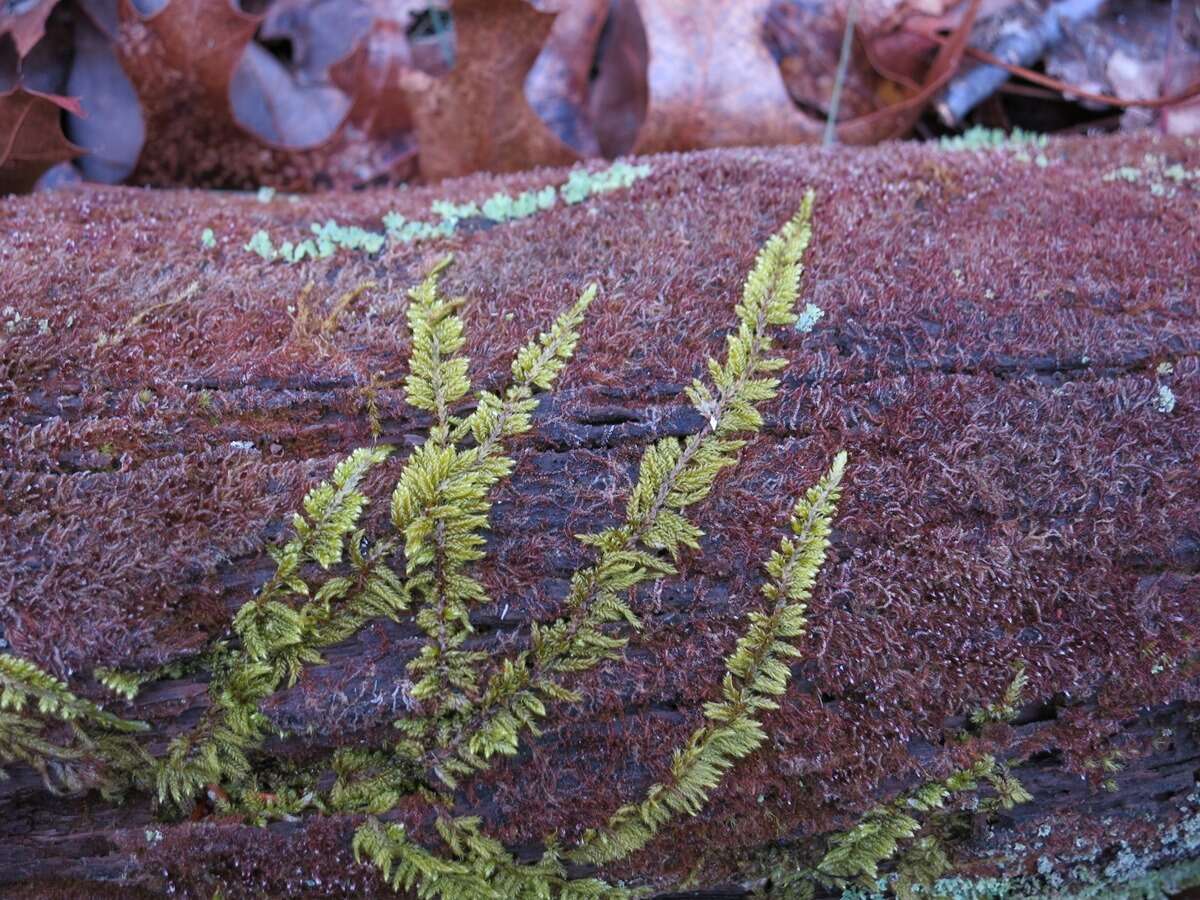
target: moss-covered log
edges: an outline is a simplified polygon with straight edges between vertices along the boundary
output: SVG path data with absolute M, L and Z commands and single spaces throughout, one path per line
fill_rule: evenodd
M 1200 878 L 1196 665 L 1200 615 L 1200 147 L 1141 139 L 1069 141 L 976 153 L 912 146 L 829 154 L 814 150 L 741 150 L 652 158 L 650 175 L 628 188 L 503 224 L 466 217 L 449 237 L 291 264 L 265 262 L 242 247 L 261 228 L 279 244 L 330 218 L 374 229 L 389 210 L 419 219 L 437 198 L 460 202 L 562 182 L 563 172 L 473 178 L 414 191 L 301 198 L 87 189 L 2 201 L 0 215 L 0 640 L 122 716 L 150 722 L 152 751 L 196 722 L 208 702 L 202 669 L 192 667 L 272 570 L 266 548 L 281 537 L 302 495 L 351 449 L 377 441 L 410 448 L 430 424 L 403 406 L 405 291 L 447 250 L 456 254 L 446 291 L 462 294 L 476 383 L 495 386 L 515 349 L 594 280 L 601 285 L 572 365 L 513 451 L 519 467 L 498 494 L 483 581 L 498 603 L 472 616 L 475 646 L 489 651 L 522 645 L 531 621 L 553 619 L 585 550 L 571 536 L 616 522 L 641 451 L 651 439 L 699 429 L 682 389 L 722 345 L 732 303 L 758 246 L 814 188 L 818 202 L 802 299 L 826 311 L 815 331 L 782 340 L 790 364 L 761 436 L 698 509 L 703 552 L 683 557 L 680 576 L 632 600 L 645 629 L 624 656 L 579 679 L 582 704 L 552 709 L 544 735 L 459 791 L 462 808 L 483 814 L 488 830 L 528 859 L 549 832 L 569 842 L 662 777 L 711 698 L 791 502 L 844 446 L 852 457 L 830 560 L 809 606 L 809 632 L 781 709 L 766 715 L 767 746 L 738 765 L 700 817 L 669 826 L 637 857 L 601 873 L 664 889 L 742 887 L 819 860 L 830 835 L 853 827 L 867 811 L 987 753 L 1022 762 L 1013 771 L 1034 799 L 1002 812 L 956 802 L 929 822 L 959 879 L 941 884 L 953 896 L 1076 894 L 1095 884 L 1170 888 Z M 15 766 L 0 787 L 0 885 L 22 896 L 39 895 L 338 896 L 381 891 L 378 875 L 349 852 L 356 818 L 314 815 L 255 829 L 198 804 L 189 822 L 162 821 L 150 798 L 52 797 L 34 772 Z M 331 747 L 392 740 L 407 665 L 422 643 L 419 628 L 376 621 L 263 706 L 281 732 L 262 758 L 304 761 Z M 96 668 L 138 669 L 180 663 L 178 671 L 126 704 L 95 682 Z M 970 713 L 1000 702 L 1019 664 L 1028 678 L 1015 721 L 971 724 Z M 371 520 L 382 530 L 397 458 L 367 477 Z

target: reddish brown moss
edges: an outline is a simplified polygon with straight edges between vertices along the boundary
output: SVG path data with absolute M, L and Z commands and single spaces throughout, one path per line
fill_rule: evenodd
M 3 202 L 0 295 L 36 326 L 5 332 L 0 379 L 0 626 L 16 650 L 67 676 L 100 665 L 140 666 L 190 653 L 218 635 L 265 571 L 264 551 L 305 489 L 369 434 L 362 390 L 379 371 L 393 386 L 405 367 L 402 290 L 439 254 L 458 254 L 446 288 L 468 294 L 469 347 L 479 379 L 495 379 L 517 344 L 593 278 L 604 286 L 560 395 L 541 410 L 536 434 L 518 444 L 516 477 L 499 491 L 485 580 L 500 604 L 479 617 L 483 646 L 520 643 L 520 624 L 554 615 L 581 551 L 570 535 L 616 517 L 644 441 L 695 427 L 678 393 L 729 328 L 730 308 L 755 249 L 813 186 L 819 198 L 805 297 L 827 311 L 815 334 L 784 341 L 792 366 L 762 438 L 699 511 L 706 552 L 684 562 L 680 580 L 637 599 L 648 628 L 623 662 L 583 677 L 584 705 L 556 712 L 544 739 L 465 789 L 504 839 L 518 846 L 594 824 L 667 770 L 671 751 L 696 725 L 744 613 L 755 607 L 757 570 L 791 500 L 844 445 L 853 460 L 831 560 L 811 607 L 808 652 L 784 707 L 769 717 L 770 747 L 736 771 L 699 819 L 670 828 L 627 871 L 677 878 L 703 855 L 719 874 L 736 855 L 785 834 L 809 835 L 840 826 L 901 783 L 949 766 L 963 714 L 1001 695 L 1017 658 L 1026 662 L 1030 699 L 1054 700 L 1058 720 L 1012 740 L 1009 750 L 1054 749 L 1072 772 L 1121 743 L 1123 724 L 1140 708 L 1196 697 L 1190 659 L 1200 630 L 1200 484 L 1194 474 L 1200 435 L 1200 303 L 1196 289 L 1200 194 L 1185 189 L 1171 201 L 1101 176 L 1152 151 L 1196 168 L 1200 150 L 1187 144 L 1125 139 L 1053 143 L 1044 170 L 1002 154 L 951 154 L 905 146 L 835 156 L 812 150 L 732 151 L 655 159 L 651 178 L 600 200 L 373 259 L 345 255 L 297 268 L 264 264 L 240 249 L 255 229 L 297 234 L 318 218 L 374 226 L 389 208 L 415 217 L 436 195 L 464 199 L 549 182 L 551 173 L 464 180 L 432 190 L 334 195 L 260 204 L 249 197 L 91 189 Z M 415 631 L 375 626 L 267 707 L 271 715 L 326 745 L 383 734 L 392 715 L 367 688 L 394 680 L 419 642 Z M 212 885 L 198 873 L 250 866 L 261 890 L 300 889 L 289 872 L 314 856 L 303 841 L 226 827 L 170 829 L 171 884 Z M 356 303 L 326 340 L 298 334 L 289 311 L 310 279 L 314 314 L 323 316 L 342 293 L 369 277 L 382 284 Z M 379 398 L 385 440 L 410 443 L 421 430 L 391 386 Z M 176 297 L 195 280 L 196 296 L 127 325 L 140 310 Z M 1161 377 L 1179 400 L 1169 416 L 1152 403 Z M 382 497 L 396 464 L 376 472 L 370 490 Z M 330 836 L 330 865 L 346 866 L 345 844 Z M 199 247 L 203 227 L 217 232 L 218 250 Z M 301 828 L 341 836 L 342 823 Z M 370 879 L 345 867 L 330 878 Z

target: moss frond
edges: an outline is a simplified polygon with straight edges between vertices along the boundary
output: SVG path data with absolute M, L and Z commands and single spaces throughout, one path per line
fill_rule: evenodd
M 352 840 L 356 860 L 368 859 L 378 868 L 392 889 L 407 891 L 419 898 L 441 898 L 445 900 L 587 900 L 622 900 L 631 896 L 629 891 L 592 878 L 568 879 L 556 847 L 551 845 L 536 863 L 520 864 L 500 843 L 482 833 L 477 817 L 441 818 L 436 823 L 438 832 L 448 851 L 445 855 L 434 853 L 412 840 L 403 824 L 384 824 L 372 818 L 359 827 Z
M 653 785 L 640 803 L 626 805 L 617 811 L 603 829 L 588 832 L 572 856 L 579 861 L 601 864 L 621 859 L 642 848 L 671 818 L 699 813 L 729 767 L 758 748 L 766 737 L 758 716 L 763 710 L 778 708 L 774 698 L 785 692 L 790 675 L 789 660 L 801 654 L 794 643 L 805 633 L 806 604 L 826 554 L 846 463 L 846 453 L 838 453 L 828 473 L 795 504 L 789 524 L 794 538 L 784 538 L 765 566 L 768 576 L 762 592 L 770 605 L 766 612 L 751 612 L 748 627 L 727 659 L 721 700 L 704 705 L 708 722 L 692 734 L 686 745 L 674 754 L 670 781 Z
M 1024 663 L 1018 662 L 1013 667 L 1014 675 L 1000 700 L 973 712 L 970 717 L 971 723 L 978 727 L 991 723 L 1010 722 L 1016 717 L 1028 679 Z
M 828 850 L 818 864 L 814 873 L 817 879 L 831 886 L 844 887 L 851 881 L 870 888 L 877 881 L 879 865 L 896 856 L 901 844 L 917 835 L 923 826 L 918 816 L 942 809 L 953 796 L 977 792 L 981 782 L 987 782 L 996 793 L 995 804 L 1004 810 L 1033 798 L 1002 764 L 990 755 L 982 755 L 967 767 L 956 771 L 943 780 L 928 782 L 890 802 L 871 809 L 853 827 L 830 838 Z M 915 856 L 900 873 L 904 883 L 911 887 L 912 881 L 923 867 L 937 868 L 939 850 L 918 842 Z
M 321 661 L 319 649 L 355 632 L 370 616 L 384 614 L 396 619 L 407 607 L 407 590 L 382 561 L 389 545 L 381 545 L 369 558 L 363 556 L 358 522 L 368 502 L 358 487 L 370 468 L 383 462 L 392 452 L 388 446 L 357 449 L 336 465 L 330 479 L 313 488 L 303 500 L 303 512 L 293 515 L 293 538 L 272 551 L 277 570 L 253 599 L 246 601 L 232 620 L 241 648 L 214 658 L 209 692 L 212 706 L 200 725 L 192 732 L 173 740 L 154 772 L 159 798 L 186 809 L 203 785 L 213 783 L 233 786 L 246 783 L 253 770 L 247 754 L 264 740 L 269 728 L 257 706 L 285 682 L 293 684 L 304 666 Z M 350 537 L 350 557 L 356 573 L 353 578 L 332 577 L 313 595 L 302 571 L 306 564 L 325 571 L 341 561 Z M 309 598 L 296 607 L 287 601 L 292 597 Z
M 30 661 L 6 653 L 0 655 L 0 779 L 7 777 L 2 767 L 13 762 L 23 762 L 39 772 L 47 788 L 56 793 L 76 793 L 91 786 L 98 787 L 106 797 L 118 797 L 128 786 L 144 783 L 144 772 L 149 759 L 130 736 L 149 729 L 146 723 L 123 719 L 76 695 L 60 680 Z M 56 726 L 64 726 L 70 743 L 59 743 L 47 737 L 47 731 Z M 85 774 L 80 767 L 87 759 L 100 762 L 100 770 Z
M 404 388 L 409 405 L 428 416 L 429 434 L 404 461 L 390 497 L 391 535 L 374 541 L 360 524 L 369 501 L 361 486 L 369 470 L 389 458 L 391 447 L 359 448 L 337 464 L 328 480 L 308 491 L 285 543 L 271 550 L 276 572 L 233 616 L 233 637 L 205 653 L 211 707 L 196 728 L 173 741 L 148 770 L 161 801 L 186 811 L 205 787 L 216 793 L 217 811 L 255 823 L 326 812 L 382 816 L 414 798 L 434 817 L 436 849 L 417 841 L 402 823 L 368 819 L 353 836 L 354 856 L 375 863 L 391 887 L 423 897 L 611 898 L 632 893 L 593 878 L 569 878 L 567 864 L 597 865 L 621 859 L 643 847 L 672 819 L 698 814 L 731 767 L 763 745 L 763 716 L 786 690 L 806 625 L 806 604 L 825 558 L 846 464 L 844 452 L 792 508 L 787 535 L 764 563 L 763 610 L 752 613 L 727 659 L 718 697 L 704 706 L 705 721 L 675 753 L 669 776 L 565 851 L 551 841 L 536 862 L 519 862 L 471 816 L 458 815 L 457 781 L 517 752 L 523 735 L 536 733 L 551 704 L 582 699 L 569 686 L 573 677 L 619 655 L 640 623 L 630 604 L 629 591 L 674 574 L 682 556 L 700 549 L 703 533 L 690 515 L 763 424 L 762 407 L 776 396 L 784 360 L 773 353 L 779 329 L 809 330 L 821 315 L 815 307 L 796 313 L 803 256 L 810 238 L 811 192 L 797 213 L 759 252 L 746 281 L 721 358 L 711 358 L 685 394 L 703 420 L 695 434 L 658 440 L 645 449 L 619 525 L 579 536 L 591 559 L 570 578 L 563 616 L 547 625 L 531 624 L 528 650 L 494 659 L 469 647 L 472 609 L 492 601 L 474 570 L 484 554 L 494 488 L 515 469 L 505 441 L 531 430 L 540 393 L 551 390 L 575 351 L 595 285 L 515 354 L 507 387 L 472 393 L 461 300 L 443 297 L 439 282 L 450 260 L 440 261 L 409 295 L 410 362 Z M 425 636 L 403 686 L 412 714 L 395 723 L 400 736 L 391 747 L 344 747 L 314 762 L 260 764 L 271 723 L 261 710 L 263 701 L 319 662 L 324 648 L 352 636 L 372 618 L 409 618 Z M 138 728 L 75 696 L 62 684 L 34 667 L 0 656 L 0 761 L 14 758 L 51 771 L 96 750 L 121 771 L 139 769 L 137 745 L 116 743 Z M 821 870 L 829 880 L 864 876 L 920 828 L 915 813 L 939 807 L 948 795 L 989 779 L 1000 803 L 1020 802 L 1022 788 L 1001 766 L 991 761 L 870 812 L 856 828 L 833 840 Z M 98 671 L 103 684 L 127 697 L 168 668 L 146 673 Z M 73 726 L 76 742 L 58 745 L 39 729 L 31 713 Z M 330 223 L 315 232 L 319 243 L 367 240 Z M 445 204 L 444 218 L 480 212 Z M 614 169 L 617 185 L 639 173 Z M 548 202 L 533 196 L 520 209 Z
M 597 293 L 594 284 L 544 332 L 521 348 L 512 362 L 512 383 L 501 393 L 479 392 L 474 412 L 462 419 L 452 419 L 449 407 L 469 391 L 466 363 L 453 355 L 463 344 L 464 323 L 437 291 L 437 276 L 449 260 L 445 260 L 414 293 L 409 315 L 414 350 L 409 392 L 412 405 L 433 412 L 436 420 L 428 438 L 410 455 L 391 498 L 391 522 L 404 537 L 407 590 L 422 603 L 414 620 L 429 638 L 408 668 L 415 680 L 411 695 L 427 708 L 427 719 L 403 724 L 409 734 L 424 733 L 442 713 L 464 711 L 478 694 L 477 676 L 487 657 L 461 649 L 472 629 L 468 618 L 471 606 L 491 602 L 482 585 L 468 571 L 482 556 L 493 487 L 512 472 L 514 462 L 502 452 L 503 439 L 529 431 L 537 401 L 535 391 L 549 391 L 576 347 L 584 314 Z
M 92 702 L 77 696 L 59 679 L 27 660 L 6 653 L 0 655 L 0 709 L 19 713 L 28 709 L 32 713 L 66 722 L 90 723 L 112 731 L 128 733 L 148 730 L 148 724 L 124 720 L 104 710 Z
M 463 300 L 442 298 L 438 290 L 440 275 L 452 262 L 452 257 L 445 257 L 435 266 L 418 287 L 409 292 L 410 301 L 407 314 L 412 344 L 408 375 L 405 381 L 406 400 L 413 408 L 435 414 L 436 424 L 430 439 L 434 444 L 445 445 L 448 434 L 449 407 L 463 398 L 470 389 L 468 360 L 458 354 L 465 342 L 463 320 L 454 312 Z
M 493 755 L 516 753 L 518 736 L 544 714 L 544 702 L 575 697 L 560 681 L 563 675 L 584 671 L 620 654 L 627 639 L 607 633 L 606 627 L 621 621 L 637 629 L 639 622 L 622 596 L 631 588 L 675 573 L 673 562 L 684 549 L 697 549 L 701 532 L 685 515 L 687 509 L 707 497 L 720 471 L 737 463 L 744 440 L 737 435 L 755 433 L 763 423 L 757 408 L 775 396 L 779 382 L 768 374 L 785 366 L 785 360 L 771 356 L 773 329 L 794 325 L 802 259 L 811 234 L 812 192 L 808 193 L 797 213 L 760 251 L 735 310 L 739 328 L 728 337 L 725 358 L 707 360 L 708 382 L 696 379 L 686 393 L 705 421 L 700 431 L 683 440 L 667 437 L 645 450 L 622 524 L 578 539 L 596 550 L 596 562 L 574 573 L 567 596 L 568 615 L 549 625 L 532 629 L 531 649 L 494 674 L 471 717 L 449 745 L 451 753 L 439 752 L 432 764 L 442 777 L 461 775 L 483 766 Z

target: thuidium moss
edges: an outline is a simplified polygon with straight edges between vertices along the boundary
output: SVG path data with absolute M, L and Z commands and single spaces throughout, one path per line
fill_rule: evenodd
M 740 463 L 742 446 L 764 425 L 760 407 L 775 396 L 786 360 L 773 354 L 776 336 L 815 326 L 820 310 L 796 311 L 804 252 L 810 239 L 811 192 L 796 215 L 762 248 L 745 284 L 723 359 L 712 359 L 684 393 L 705 424 L 684 438 L 666 437 L 646 447 L 620 523 L 578 537 L 590 559 L 571 576 L 561 618 L 531 626 L 527 649 L 495 659 L 471 647 L 471 610 L 493 602 L 475 571 L 485 547 L 493 490 L 515 468 L 504 444 L 533 427 L 533 412 L 574 354 L 596 285 L 515 354 L 507 388 L 472 392 L 460 304 L 438 290 L 444 259 L 409 296 L 411 355 L 404 385 L 408 404 L 430 420 L 428 436 L 407 456 L 390 497 L 390 533 L 368 536 L 359 521 L 371 499 L 361 489 L 367 472 L 394 454 L 388 445 L 357 448 L 308 494 L 291 521 L 291 538 L 271 551 L 276 571 L 234 615 L 232 642 L 215 644 L 202 660 L 210 676 L 208 709 L 199 722 L 153 760 L 130 735 L 145 726 L 116 719 L 27 661 L 0 655 L 0 762 L 20 761 L 41 768 L 50 786 L 86 787 L 89 769 L 72 767 L 73 760 L 97 757 L 114 776 L 107 793 L 153 789 L 164 811 L 189 812 L 203 795 L 222 813 L 251 824 L 334 812 L 380 815 L 417 802 L 436 838 L 395 819 L 368 818 L 354 833 L 353 853 L 374 863 L 390 886 L 430 898 L 627 897 L 630 889 L 568 874 L 568 867 L 622 861 L 645 846 L 669 822 L 698 814 L 729 771 L 768 739 L 762 719 L 786 690 L 806 629 L 807 603 L 826 555 L 847 458 L 839 452 L 824 476 L 794 503 L 784 536 L 765 563 L 759 611 L 750 613 L 700 725 L 676 752 L 669 774 L 566 848 L 550 840 L 534 862 L 519 862 L 455 796 L 458 784 L 515 755 L 557 703 L 582 701 L 569 679 L 621 657 L 639 622 L 628 602 L 631 589 L 673 576 L 681 556 L 699 551 L 702 533 L 688 513 L 711 493 L 719 473 Z M 374 747 L 343 747 L 303 767 L 270 758 L 264 744 L 274 730 L 259 705 L 375 618 L 412 623 L 425 639 L 407 665 L 408 714 L 396 722 L 397 739 Z M 618 187 L 643 174 L 631 168 L 591 179 L 575 177 L 564 203 Z M 126 698 L 167 670 L 148 673 L 96 672 L 100 682 Z M 316 230 L 316 242 L 349 243 L 369 252 L 370 238 L 329 224 Z M 550 200 L 537 194 L 492 203 L 494 215 L 523 214 Z M 63 723 L 74 725 L 75 742 L 55 745 L 44 736 Z M 443 222 L 467 211 L 442 207 Z

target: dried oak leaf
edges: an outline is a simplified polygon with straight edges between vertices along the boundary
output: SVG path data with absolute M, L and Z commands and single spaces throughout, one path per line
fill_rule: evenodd
M 83 112 L 76 99 L 33 91 L 17 84 L 0 94 L 0 132 L 3 142 L 0 146 L 0 194 L 30 191 L 42 173 L 52 166 L 78 156 L 83 151 L 65 138 L 61 123 L 63 110 L 82 116 Z
M 610 0 L 541 0 L 537 5 L 541 10 L 557 13 L 547 40 L 526 80 L 525 89 L 529 104 L 560 138 L 582 156 L 599 156 L 601 152 L 589 112 L 592 69 L 598 40 L 610 14 Z
M 166 56 L 178 70 L 188 73 L 196 89 L 196 94 L 210 99 L 216 105 L 225 101 L 235 68 L 263 18 L 242 11 L 233 0 L 171 0 L 151 15 L 141 16 L 130 0 L 122 0 L 122 16 L 124 20 L 140 22 L 158 39 Z
M 401 87 L 402 73 L 422 66 L 415 64 L 409 32 L 418 14 L 438 4 L 425 0 L 373 0 L 364 9 L 368 14 L 366 27 L 357 37 L 348 54 L 330 64 L 330 74 L 334 82 L 353 97 L 353 104 L 349 114 L 350 121 L 363 133 L 377 138 L 392 138 L 409 133 L 412 127 L 411 113 Z
M 4 2 L 0 9 L 0 40 L 6 35 L 11 35 L 19 58 L 23 58 L 42 37 L 45 31 L 47 19 L 59 0 L 33 0 L 33 2 Z
M 311 190 L 319 186 L 354 187 L 376 178 L 410 177 L 411 165 L 397 162 L 391 141 L 384 146 L 345 124 L 318 146 L 292 146 L 288 141 L 320 139 L 337 118 L 308 108 L 297 100 L 297 89 L 316 84 L 316 98 L 342 102 L 342 95 L 320 92 L 328 83 L 313 75 L 322 63 L 337 56 L 342 35 L 301 35 L 306 23 L 287 20 L 280 12 L 269 25 L 264 17 L 245 14 L 228 0 L 154 0 L 122 0 L 122 22 L 117 46 L 120 62 L 134 84 L 146 123 L 146 143 L 130 182 L 138 184 L 246 189 L 266 185 L 289 191 Z M 285 74 L 262 61 L 263 47 L 253 40 L 259 26 L 277 37 L 265 39 L 292 42 L 297 55 Z M 238 119 L 231 98 L 236 73 L 250 45 L 254 57 L 238 75 L 238 90 L 251 93 L 238 99 Z M 319 29 L 332 15 L 319 0 L 306 4 L 318 20 L 310 24 Z M 280 96 L 263 97 L 263 92 L 278 89 Z M 300 90 L 300 98 L 315 96 Z
M 919 84 L 909 88 L 902 98 L 876 111 L 839 124 L 837 131 L 840 142 L 852 144 L 867 144 L 898 137 L 912 129 L 922 112 L 933 100 L 959 68 L 974 24 L 982 4 L 982 0 L 966 0 L 954 17 L 951 35 L 940 40 L 937 52 Z
M 565 165 L 578 160 L 578 155 L 552 133 L 525 99 L 524 82 L 552 27 L 553 15 L 537 11 L 523 0 L 456 0 L 451 4 L 457 41 L 456 64 L 446 76 L 436 78 L 419 71 L 404 72 L 402 85 L 414 120 L 422 176 L 429 181 L 478 171 L 507 172 L 542 165 Z
M 286 65 L 255 41 L 247 44 L 230 84 L 230 102 L 236 122 L 252 133 L 273 145 L 296 148 L 317 146 L 330 139 L 345 120 L 352 106 L 351 95 L 330 80 L 330 69 L 350 55 L 373 27 L 369 7 L 354 0 L 275 0 L 261 22 L 260 36 L 267 41 L 286 41 L 291 47 L 291 65 Z
M 303 149 L 324 143 L 338 130 L 350 108 L 350 98 L 327 79 L 328 58 L 337 56 L 337 46 L 330 53 L 326 45 L 341 45 L 338 35 L 326 41 L 315 40 L 301 48 L 318 64 L 290 69 L 252 39 L 266 17 L 245 12 L 232 0 L 171 0 L 147 17 L 140 14 L 125 0 L 124 18 L 142 25 L 158 42 L 157 57 L 183 76 L 177 83 L 187 96 L 174 98 L 176 107 L 185 106 L 192 117 L 198 114 L 232 122 L 267 145 L 285 149 Z M 273 21 L 277 28 L 287 23 L 283 13 L 298 4 L 287 4 Z M 135 71 L 154 66 L 154 61 L 128 61 Z M 334 5 L 334 12 L 356 5 L 346 2 Z M 344 47 L 343 56 L 353 47 Z
M 74 48 L 65 93 L 79 98 L 80 105 L 89 113 L 86 118 L 68 116 L 66 124 L 67 136 L 85 152 L 74 165 L 87 180 L 105 183 L 120 183 L 135 169 L 145 138 L 145 127 L 137 94 L 121 66 L 113 46 L 113 41 L 118 27 L 113 7 L 113 21 L 106 21 L 103 12 L 91 12 L 102 4 L 84 1 L 79 4 L 88 14 L 76 17 L 73 28 Z
M 281 62 L 259 44 L 249 43 L 231 79 L 229 100 L 234 120 L 241 126 L 267 143 L 281 147 L 298 149 L 322 145 L 334 135 L 345 119 L 351 107 L 351 100 L 343 91 L 328 83 L 306 83 L 298 81 Z
M 639 153 L 727 146 L 810 142 L 820 137 L 823 123 L 796 110 L 782 80 L 778 66 L 763 41 L 763 24 L 770 0 L 710 0 L 686 4 L 674 0 L 638 0 L 649 50 L 648 80 L 649 104 L 634 150 Z
M 686 4 L 665 0 L 637 0 L 649 46 L 649 108 L 634 149 L 638 153 L 720 146 L 811 142 L 819 139 L 824 129 L 823 115 L 806 115 L 794 107 L 779 68 L 764 42 L 764 25 L 771 0 L 712 0 Z M 953 34 L 939 42 L 924 39 L 906 44 L 907 52 L 937 52 L 919 78 L 908 78 L 888 91 L 880 90 L 875 98 L 886 105 L 840 122 L 836 131 L 840 142 L 858 144 L 873 143 L 905 133 L 958 67 L 981 0 L 967 0 L 955 17 Z M 889 9 L 901 22 L 914 14 L 883 1 L 869 6 L 864 44 L 870 52 L 882 33 L 900 26 L 894 22 L 887 26 Z M 920 59 L 908 59 L 905 66 L 916 76 Z
M 608 157 L 626 155 L 631 152 L 645 118 L 648 104 L 647 70 L 648 66 L 648 49 L 644 26 L 635 0 L 613 0 L 609 19 L 602 32 L 595 52 L 596 76 L 592 82 L 589 103 L 590 117 L 601 152 Z
M 771 0 L 763 28 L 764 40 L 778 64 L 788 93 L 799 108 L 821 117 L 827 116 L 837 75 L 845 24 L 845 11 L 836 9 L 826 0 Z M 852 53 L 842 84 L 839 118 L 844 119 L 872 112 L 878 107 L 877 91 L 881 80 L 863 53 Z

